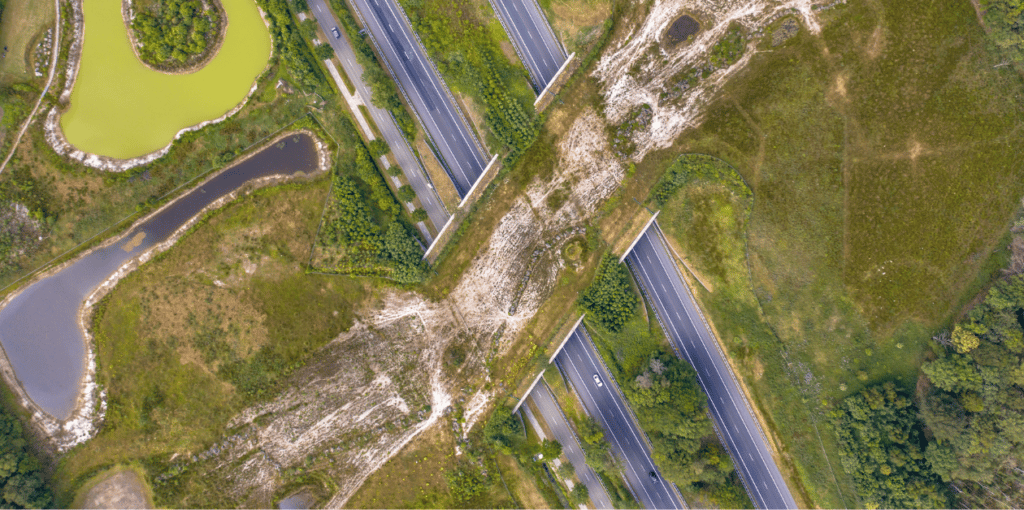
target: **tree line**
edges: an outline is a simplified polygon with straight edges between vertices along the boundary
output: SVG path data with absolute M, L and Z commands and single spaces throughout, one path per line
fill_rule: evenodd
M 136 38 L 141 44 L 139 55 L 147 63 L 158 66 L 170 66 L 181 65 L 194 58 L 204 54 L 212 40 L 217 34 L 221 20 L 218 11 L 213 8 L 205 8 L 200 0 L 165 0 L 157 3 L 154 11 L 143 10 L 135 15 L 132 25 Z
M 888 383 L 847 398 L 833 417 L 840 443 L 844 467 L 854 477 L 861 497 L 869 504 L 891 507 L 948 507 L 952 497 L 963 497 L 963 490 L 954 496 L 947 488 L 950 483 L 969 490 L 974 486 L 994 494 L 988 486 L 996 482 L 1000 473 L 1019 467 L 1024 453 L 1024 276 L 1016 275 L 997 282 L 963 320 L 955 324 L 951 333 L 937 335 L 935 358 L 922 364 L 917 405 L 911 397 Z M 1008 504 L 1015 507 L 1024 501 L 1018 493 Z
M 288 69 L 289 73 L 296 85 L 307 92 L 315 92 L 325 96 L 333 96 L 333 89 L 327 85 L 326 79 L 309 47 L 303 39 L 301 31 L 296 24 L 285 0 L 257 0 L 259 5 L 268 15 L 270 30 L 274 43 L 276 53 Z
M 1004 54 L 1010 60 L 1014 62 L 1024 61 L 1024 0 L 981 0 L 980 4 L 984 13 L 983 18 L 989 29 L 988 36 L 992 41 Z
M 48 508 L 53 503 L 52 493 L 43 476 L 41 462 L 29 448 L 29 444 L 19 420 L 5 408 L 0 405 L 0 507 L 9 508 Z
M 327 246 L 340 246 L 345 248 L 345 261 L 340 269 L 347 273 L 387 277 L 400 283 L 408 284 L 421 282 L 426 276 L 426 264 L 422 261 L 423 253 L 409 227 L 400 220 L 401 206 L 394 198 L 379 172 L 368 150 L 360 143 L 356 147 L 353 160 L 341 162 L 335 172 L 327 216 L 321 228 L 321 235 L 318 242 Z M 358 180 L 351 178 L 352 173 Z

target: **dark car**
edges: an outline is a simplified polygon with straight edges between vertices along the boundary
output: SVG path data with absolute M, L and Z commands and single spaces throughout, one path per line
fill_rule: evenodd
M 339 31 L 338 27 L 335 27 L 331 30 L 334 35 L 336 39 L 340 39 L 341 37 L 340 31 Z
M 649 471 L 649 476 L 652 482 L 656 483 L 659 481 L 659 477 L 655 471 Z

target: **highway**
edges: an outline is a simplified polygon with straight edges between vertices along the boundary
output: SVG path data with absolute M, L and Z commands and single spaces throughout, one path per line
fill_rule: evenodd
M 517 51 L 518 55 L 533 79 L 537 92 L 542 92 L 555 76 L 567 57 L 536 0 L 491 0 L 492 5 Z
M 605 431 L 612 451 L 622 462 L 624 477 L 638 500 L 645 508 L 686 508 L 680 496 L 673 486 L 665 480 L 651 458 L 649 449 L 642 432 L 635 422 L 610 373 L 606 370 L 582 325 L 573 331 L 571 336 L 557 356 L 555 361 L 579 396 L 587 413 L 596 419 Z M 657 474 L 657 480 L 652 480 L 648 474 L 653 471 Z M 599 387 L 594 378 L 596 373 L 603 384 Z
M 664 243 L 660 229 L 656 221 L 641 236 L 626 259 L 653 304 L 663 327 L 676 348 L 695 369 L 700 383 L 707 395 L 711 415 L 753 502 L 759 508 L 796 508 L 796 504 L 772 457 L 762 433 L 750 407 L 719 347 L 710 332 Z
M 563 455 L 569 460 L 574 467 L 578 478 L 587 487 L 589 495 L 596 508 L 603 509 L 609 509 L 613 508 L 610 498 L 604 486 L 596 472 L 586 464 L 584 453 L 582 447 L 559 406 L 546 384 L 543 382 L 535 387 L 530 397 L 536 405 L 540 413 L 554 437 L 562 446 Z M 527 405 L 521 408 L 527 413 L 532 413 Z
M 429 180 L 425 171 L 389 112 L 373 105 L 370 101 L 372 93 L 369 87 L 362 79 L 363 69 L 356 59 L 354 51 L 334 14 L 330 9 L 325 0 L 308 0 L 309 8 L 332 47 L 345 72 L 356 88 L 356 92 L 362 99 L 373 121 L 390 148 L 389 157 L 402 169 L 406 178 L 420 200 L 423 207 L 437 231 L 443 228 L 450 216 Z M 341 37 L 335 37 L 332 31 L 337 26 Z
M 482 174 L 488 162 L 479 143 L 459 111 L 441 79 L 432 66 L 419 42 L 415 37 L 406 15 L 394 0 L 350 0 L 394 77 L 440 153 L 442 162 L 452 178 L 459 196 L 464 198 Z

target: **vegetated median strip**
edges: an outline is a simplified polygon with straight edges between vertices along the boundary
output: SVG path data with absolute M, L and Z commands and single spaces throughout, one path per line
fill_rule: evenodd
M 24 134 L 30 125 L 42 102 L 46 96 L 56 74 L 56 70 L 61 48 L 60 43 L 61 13 L 60 0 L 54 0 L 55 6 L 55 18 L 54 39 L 51 50 L 51 62 L 49 74 L 47 81 L 35 105 L 23 124 L 11 146 L 10 151 L 6 157 L 0 165 L 0 175 L 8 163 L 15 153 L 18 146 Z

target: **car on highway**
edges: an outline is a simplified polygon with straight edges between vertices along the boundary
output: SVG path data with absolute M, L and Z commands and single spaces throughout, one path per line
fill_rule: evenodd
M 659 481 L 659 477 L 655 471 L 650 471 L 649 474 L 649 478 L 650 478 L 652 482 L 656 483 Z
M 593 378 L 598 387 L 603 387 L 603 384 L 598 374 L 594 373 Z
M 341 38 L 341 34 L 338 27 L 336 26 L 331 30 L 336 39 L 340 39 Z

